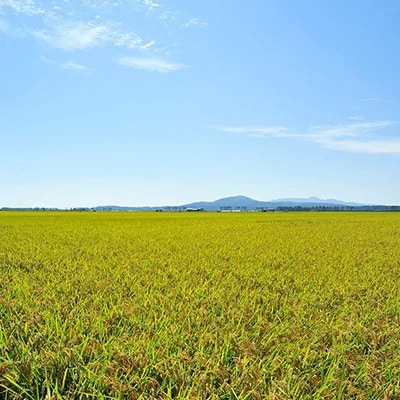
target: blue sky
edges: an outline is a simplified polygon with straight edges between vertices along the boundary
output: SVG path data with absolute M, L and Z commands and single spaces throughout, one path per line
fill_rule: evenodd
M 0 0 L 0 136 L 0 206 L 45 206 L 146 205 L 177 204 L 241 194 L 262 200 L 279 198 L 316 196 L 371 203 L 400 204 L 400 80 L 398 76 L 400 69 L 400 1 L 338 0 L 327 1 L 295 0 L 220 1 L 160 0 L 69 0 L 55 1 L 33 0 Z

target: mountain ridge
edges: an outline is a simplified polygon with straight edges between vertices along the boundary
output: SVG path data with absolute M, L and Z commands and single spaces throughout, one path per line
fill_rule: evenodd
M 351 202 L 334 199 L 322 199 L 318 197 L 314 196 L 310 196 L 312 197 L 304 198 L 282 198 L 274 200 L 271 200 L 271 202 L 292 202 L 311 203 L 332 204 L 340 205 L 353 206 L 366 206 L 371 204 L 358 203 L 356 202 Z
M 335 199 L 321 199 L 314 196 L 306 198 L 287 198 L 265 201 L 256 200 L 246 196 L 240 195 L 236 196 L 233 196 L 221 198 L 213 201 L 198 201 L 179 205 L 157 206 L 144 206 L 140 207 L 120 206 L 113 205 L 111 206 L 99 206 L 95 208 L 98 210 L 113 210 L 117 211 L 138 210 L 177 209 L 202 209 L 212 211 L 217 211 L 223 209 L 236 209 L 240 208 L 249 210 L 254 209 L 268 208 L 289 207 L 316 207 L 320 206 L 335 207 L 339 206 L 346 207 L 368 207 L 372 205 L 353 202 L 348 202 Z

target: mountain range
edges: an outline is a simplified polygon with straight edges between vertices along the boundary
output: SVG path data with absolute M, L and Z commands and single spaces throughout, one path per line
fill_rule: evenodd
M 211 202 L 205 201 L 200 201 L 181 205 L 152 207 L 128 207 L 111 205 L 109 206 L 102 206 L 96 207 L 96 210 L 101 211 L 109 210 L 118 211 L 135 211 L 175 209 L 186 209 L 190 208 L 195 209 L 202 209 L 210 211 L 217 211 L 224 208 L 232 208 L 230 209 L 245 208 L 248 210 L 252 210 L 264 208 L 271 208 L 275 209 L 279 207 L 316 207 L 320 206 L 333 207 L 370 207 L 370 205 L 362 204 L 353 202 L 349 202 L 333 199 L 321 199 L 317 197 L 301 198 L 285 198 L 267 201 L 260 201 L 244 196 L 234 196 L 219 199 Z

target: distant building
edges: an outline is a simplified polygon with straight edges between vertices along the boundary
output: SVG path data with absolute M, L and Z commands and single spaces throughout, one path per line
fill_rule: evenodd
M 221 206 L 220 208 L 220 212 L 243 212 L 247 211 L 247 207 L 245 206 L 237 206 L 234 208 L 231 206 Z

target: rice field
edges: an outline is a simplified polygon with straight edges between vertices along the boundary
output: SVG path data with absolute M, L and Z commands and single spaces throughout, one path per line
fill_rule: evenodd
M 400 399 L 400 213 L 143 213 L 1 212 L 0 217 L 0 399 L 366 399 Z

